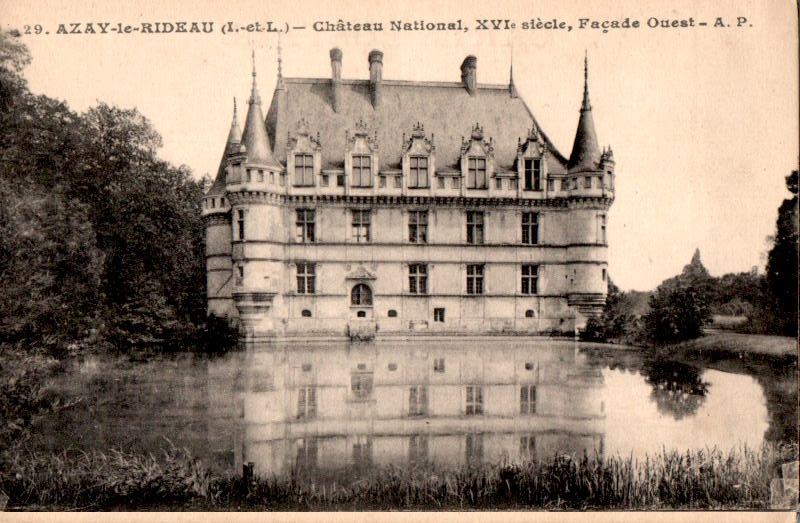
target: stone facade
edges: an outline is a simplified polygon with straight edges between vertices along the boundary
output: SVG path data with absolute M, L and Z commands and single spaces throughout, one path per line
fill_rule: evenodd
M 252 338 L 330 335 L 370 338 L 376 334 L 523 334 L 571 332 L 602 308 L 607 288 L 607 214 L 614 197 L 614 158 L 610 148 L 600 150 L 593 125 L 587 78 L 573 150 L 568 159 L 555 148 L 515 89 L 512 75 L 508 85 L 477 84 L 477 60 L 472 55 L 463 61 L 461 83 L 388 81 L 382 78 L 383 53 L 374 50 L 369 56 L 369 80 L 341 79 L 342 51 L 331 50 L 331 79 L 282 78 L 280 72 L 269 110 L 264 118 L 254 72 L 244 131 L 240 131 L 236 109 L 215 182 L 203 197 L 208 278 L 208 312 L 237 321 Z

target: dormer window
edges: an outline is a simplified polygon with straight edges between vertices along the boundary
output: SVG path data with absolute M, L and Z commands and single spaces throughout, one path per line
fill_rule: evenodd
M 428 167 L 428 158 L 424 156 L 411 156 L 409 159 L 409 174 L 408 187 L 413 188 L 425 188 L 429 186 Z
M 524 161 L 524 189 L 528 191 L 541 191 L 541 160 L 537 158 L 526 158 Z
M 404 174 L 406 176 L 408 188 L 426 188 L 430 187 L 430 180 L 435 168 L 435 147 L 432 134 L 429 139 L 426 134 L 422 123 L 418 122 L 414 125 L 409 140 L 403 133 L 403 158 L 402 158 Z
M 467 189 L 486 189 L 486 159 L 482 157 L 470 157 L 468 160 L 467 185 Z
M 321 164 L 321 145 L 318 132 L 316 137 L 311 134 L 307 122 L 302 118 L 297 122 L 295 133 L 290 135 L 287 145 L 287 174 L 294 177 L 291 182 L 295 187 L 313 187 L 315 183 L 315 165 Z M 286 175 L 282 172 L 279 179 L 279 185 L 284 186 L 286 182 Z M 269 182 L 274 183 L 272 176 Z
M 294 171 L 295 175 L 294 182 L 295 186 L 314 186 L 314 179 L 313 156 L 310 154 L 294 154 Z
M 354 155 L 352 157 L 351 182 L 351 186 L 356 187 L 372 187 L 372 158 L 368 155 Z

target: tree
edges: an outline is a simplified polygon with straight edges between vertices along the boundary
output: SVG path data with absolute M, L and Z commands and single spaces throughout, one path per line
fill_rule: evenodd
M 29 93 L 22 72 L 31 57 L 17 33 L 0 30 L 0 129 L 0 284 L 5 285 L 0 301 L 0 335 L 5 340 L 34 340 L 46 337 L 81 339 L 91 324 L 116 341 L 115 345 L 132 345 L 134 340 L 161 341 L 192 329 L 205 320 L 204 299 L 205 285 L 203 235 L 200 206 L 202 190 L 187 166 L 175 167 L 157 157 L 163 141 L 147 119 L 135 109 L 122 109 L 101 103 L 84 114 L 76 114 L 62 101 Z
M 767 285 L 775 321 L 774 331 L 789 336 L 797 337 L 798 327 L 798 171 L 794 170 L 786 179 L 787 188 L 793 196 L 784 200 L 778 210 L 778 216 L 773 246 L 768 255 L 766 274 Z
M 691 261 L 678 276 L 664 281 L 650 298 L 649 304 L 650 310 L 644 317 L 645 328 L 650 339 L 658 343 L 675 342 L 698 337 L 702 334 L 702 328 L 711 318 L 709 300 L 713 283 L 706 269 L 701 262 L 699 250 L 696 250 Z

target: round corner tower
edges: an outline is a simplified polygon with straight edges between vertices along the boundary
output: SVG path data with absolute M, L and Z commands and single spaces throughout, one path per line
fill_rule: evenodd
M 614 198 L 615 161 L 610 147 L 600 149 L 594 125 L 588 87 L 588 59 L 586 59 L 584 74 L 585 78 L 583 100 L 573 148 L 568 163 L 569 202 L 568 249 L 566 255 L 566 274 L 568 286 L 568 304 L 584 317 L 576 319 L 576 326 L 580 328 L 588 317 L 601 315 L 608 289 L 608 247 L 607 234 L 608 212 Z

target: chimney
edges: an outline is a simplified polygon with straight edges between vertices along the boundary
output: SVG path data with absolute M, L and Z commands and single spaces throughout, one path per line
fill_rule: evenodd
M 380 102 L 382 76 L 383 54 L 380 50 L 373 49 L 369 54 L 370 87 L 371 100 L 373 107 L 377 109 Z
M 477 58 L 473 55 L 469 55 L 463 60 L 461 67 L 461 77 L 462 83 L 472 97 L 475 94 L 477 85 L 476 73 L 477 69 Z
M 330 55 L 332 71 L 332 106 L 334 111 L 338 112 L 340 106 L 341 96 L 341 77 L 342 55 L 342 51 L 338 48 L 332 48 L 330 51 Z

